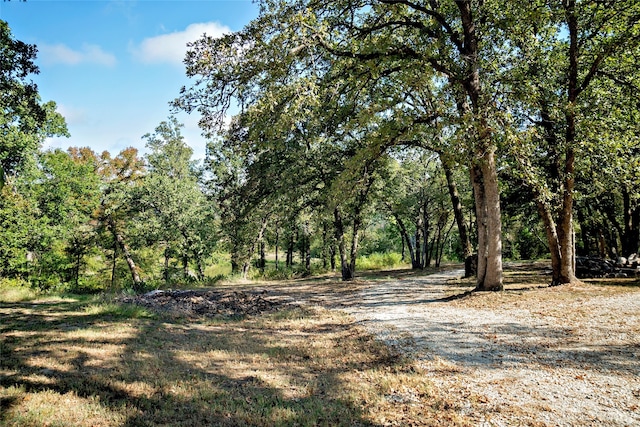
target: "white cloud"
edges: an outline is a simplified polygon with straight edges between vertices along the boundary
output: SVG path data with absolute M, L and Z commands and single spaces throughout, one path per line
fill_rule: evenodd
M 56 111 L 64 117 L 67 124 L 70 125 L 85 124 L 88 118 L 85 110 L 73 107 L 68 106 L 63 104 L 57 104 Z
M 43 44 L 38 45 L 39 55 L 43 62 L 48 65 L 57 63 L 69 65 L 76 65 L 84 63 L 88 63 L 109 66 L 113 66 L 117 63 L 114 55 L 104 51 L 100 46 L 86 43 L 84 43 L 79 50 L 75 50 L 63 44 L 57 44 L 53 45 Z
M 187 43 L 195 41 L 201 38 L 204 34 L 216 38 L 231 32 L 230 28 L 215 22 L 197 23 L 189 25 L 185 30 L 157 36 L 145 39 L 138 47 L 132 49 L 134 54 L 143 62 L 148 63 L 169 63 L 177 65 L 181 65 L 187 51 Z

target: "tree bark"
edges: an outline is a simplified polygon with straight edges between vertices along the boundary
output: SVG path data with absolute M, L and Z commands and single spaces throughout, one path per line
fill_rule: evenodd
M 485 203 L 484 188 L 481 170 L 476 165 L 472 165 L 470 169 L 471 174 L 471 178 L 476 208 L 476 221 L 478 244 L 478 250 L 476 268 L 476 283 L 477 287 L 484 283 L 484 279 L 486 275 L 487 255 L 487 228 L 486 224 L 487 218 Z
M 279 271 L 279 255 L 278 251 L 279 241 L 279 231 L 278 224 L 276 224 L 275 237 L 275 269 Z
M 294 243 L 294 238 L 293 233 L 290 233 L 289 239 L 287 247 L 286 263 L 286 267 L 288 268 L 292 267 L 293 263 Z
M 322 260 L 323 270 L 327 269 L 329 264 L 328 257 L 328 245 L 327 236 L 328 232 L 326 223 L 323 224 L 322 239 L 322 250 L 321 254 Z
M 124 256 L 130 271 L 132 277 L 134 289 L 138 291 L 142 290 L 142 281 L 139 275 L 138 270 L 122 235 L 114 229 L 115 237 L 119 245 Z
M 423 259 L 422 263 L 423 268 L 429 267 L 431 263 L 432 255 L 432 247 L 429 243 L 429 237 L 431 229 L 431 225 L 429 220 L 428 211 L 428 202 L 424 200 L 422 208 L 422 216 L 423 218 L 422 222 L 423 230 L 422 236 L 423 240 Z
M 423 260 L 422 252 L 422 226 L 421 222 L 422 220 L 421 216 L 418 216 L 418 220 L 416 224 L 416 229 L 414 237 L 415 243 L 415 259 L 412 263 L 412 269 L 423 269 L 422 258 Z
M 183 270 L 183 277 L 184 279 L 188 279 L 189 277 L 189 269 L 188 267 L 189 259 L 187 255 L 183 254 L 182 258 Z
M 495 161 L 495 145 L 491 142 L 492 132 L 488 124 L 481 95 L 478 36 L 472 10 L 472 2 L 455 2 L 460 12 L 464 41 L 463 45 L 459 48 L 461 53 L 467 62 L 467 75 L 461 82 L 464 89 L 471 102 L 471 111 L 476 122 L 475 160 L 471 166 L 472 182 L 476 204 L 478 231 L 478 269 L 476 291 L 497 291 L 503 289 L 502 278 L 502 257 L 500 201 L 496 166 Z M 465 102 L 458 102 L 458 107 L 464 118 L 469 111 L 469 105 Z M 454 78 L 454 83 L 459 83 Z
M 575 252 L 573 222 L 573 193 L 575 185 L 575 153 L 574 148 L 576 136 L 576 119 L 575 106 L 579 92 L 578 85 L 578 23 L 575 11 L 575 0 L 567 0 L 564 4 L 566 13 L 569 36 L 569 62 L 567 96 L 567 103 L 565 111 L 566 128 L 565 132 L 566 154 L 565 152 L 562 207 L 558 223 L 558 238 L 560 246 L 560 271 L 559 284 L 567 284 L 579 282 L 575 275 Z
M 497 168 L 495 162 L 494 147 L 489 147 L 481 165 L 484 182 L 484 187 L 486 206 L 486 214 L 487 228 L 486 232 L 487 244 L 486 270 L 483 283 L 478 283 L 477 289 L 485 291 L 499 291 L 503 289 L 502 246 L 501 232 L 502 234 L 500 200 L 497 173 Z
M 454 215 L 457 227 L 461 245 L 463 249 L 463 258 L 466 260 L 473 255 L 473 250 L 467 229 L 459 193 L 454 179 L 450 162 L 442 155 L 440 155 L 441 162 L 444 170 L 451 202 L 453 207 Z M 471 269 L 469 263 L 465 263 L 465 277 L 471 277 L 474 273 Z
M 305 261 L 306 257 L 306 251 L 307 247 L 306 242 L 307 237 L 306 230 L 302 229 L 302 235 L 300 235 L 300 231 L 298 231 L 297 236 L 300 261 L 300 262 L 303 266 Z
M 396 220 L 400 229 L 403 240 L 407 242 L 407 247 L 409 251 L 412 267 L 415 268 L 415 255 L 413 247 L 407 230 L 404 223 L 399 216 L 395 213 L 393 213 Z M 404 245 L 403 247 L 403 253 L 404 251 Z
M 303 241 L 305 257 L 304 256 L 305 268 L 305 274 L 310 275 L 311 273 L 311 242 L 309 228 L 309 223 L 310 222 L 306 221 L 304 227 L 304 239 Z
M 113 254 L 112 261 L 111 282 L 111 289 L 115 291 L 116 283 L 116 273 L 117 261 L 117 257 L 118 245 L 114 235 L 114 239 Z
M 204 281 L 205 277 L 205 271 L 203 262 L 202 257 L 198 257 L 197 261 L 196 261 L 198 273 L 198 279 L 200 282 Z
M 344 226 L 343 222 L 342 217 L 338 208 L 334 208 L 334 223 L 335 237 L 338 244 L 338 250 L 340 258 L 341 272 L 341 277 L 343 281 L 348 281 L 353 279 L 347 257 L 346 250 L 344 230 Z
M 558 239 L 556 226 L 554 222 L 552 213 L 548 205 L 542 201 L 539 194 L 535 194 L 535 199 L 536 197 L 538 211 L 543 222 L 550 252 L 552 268 L 552 280 L 551 285 L 556 285 L 560 284 L 560 273 L 561 257 L 559 241 Z
M 633 254 L 637 254 L 639 250 L 640 236 L 640 210 L 638 207 L 632 206 L 630 193 L 626 185 L 622 189 L 623 203 L 624 233 L 622 239 L 622 256 L 627 257 Z
M 357 213 L 353 223 L 352 235 L 350 253 L 350 258 L 349 269 L 350 279 L 355 278 L 356 265 L 357 255 L 359 240 L 359 236 L 361 221 L 359 209 L 357 209 Z

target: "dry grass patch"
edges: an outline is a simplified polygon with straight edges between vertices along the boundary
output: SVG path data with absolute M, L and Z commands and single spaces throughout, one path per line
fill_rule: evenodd
M 504 291 L 496 293 L 492 292 L 479 292 L 469 293 L 475 286 L 475 278 L 457 279 L 450 282 L 447 287 L 447 294 L 452 297 L 461 296 L 457 299 L 452 298 L 452 305 L 460 307 L 501 310 L 526 309 L 535 312 L 537 308 L 544 309 L 544 315 L 556 315 L 560 317 L 566 316 L 569 311 L 574 315 L 584 314 L 585 310 L 581 307 L 588 301 L 617 296 L 630 296 L 636 293 L 640 293 L 640 280 L 636 278 L 592 279 L 585 279 L 581 284 L 550 287 L 551 276 L 548 261 L 505 263 L 504 280 Z
M 324 310 L 288 308 L 269 314 L 241 319 L 178 319 L 154 315 L 139 308 L 103 299 L 87 301 L 65 300 L 44 303 L 26 302 L 0 302 L 0 425 L 11 426 L 49 425 L 53 426 L 214 425 L 290 426 L 341 425 L 469 425 L 469 420 L 460 414 L 455 401 L 449 401 L 433 388 L 424 370 L 417 364 L 394 353 L 365 333 L 346 316 Z

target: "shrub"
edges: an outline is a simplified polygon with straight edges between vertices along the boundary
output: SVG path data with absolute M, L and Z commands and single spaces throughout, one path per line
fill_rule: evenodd
M 28 284 L 20 279 L 4 278 L 0 280 L 0 301 L 5 302 L 18 302 L 31 300 L 36 298 L 38 294 L 34 289 L 30 288 Z
M 375 253 L 365 256 L 358 257 L 356 264 L 358 269 L 363 270 L 380 270 L 380 269 L 397 267 L 404 264 L 402 261 L 402 256 L 398 253 L 393 252 L 389 253 Z

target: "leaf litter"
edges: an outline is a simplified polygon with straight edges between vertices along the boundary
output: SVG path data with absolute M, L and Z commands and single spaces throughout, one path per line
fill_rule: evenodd
M 257 315 L 274 311 L 282 307 L 283 303 L 266 298 L 264 292 L 225 291 L 203 290 L 155 290 L 141 295 L 122 297 L 120 301 L 124 303 L 135 304 L 149 309 L 153 311 L 175 317 L 199 318 L 206 317 L 210 318 L 217 317 L 242 317 L 252 315 Z

